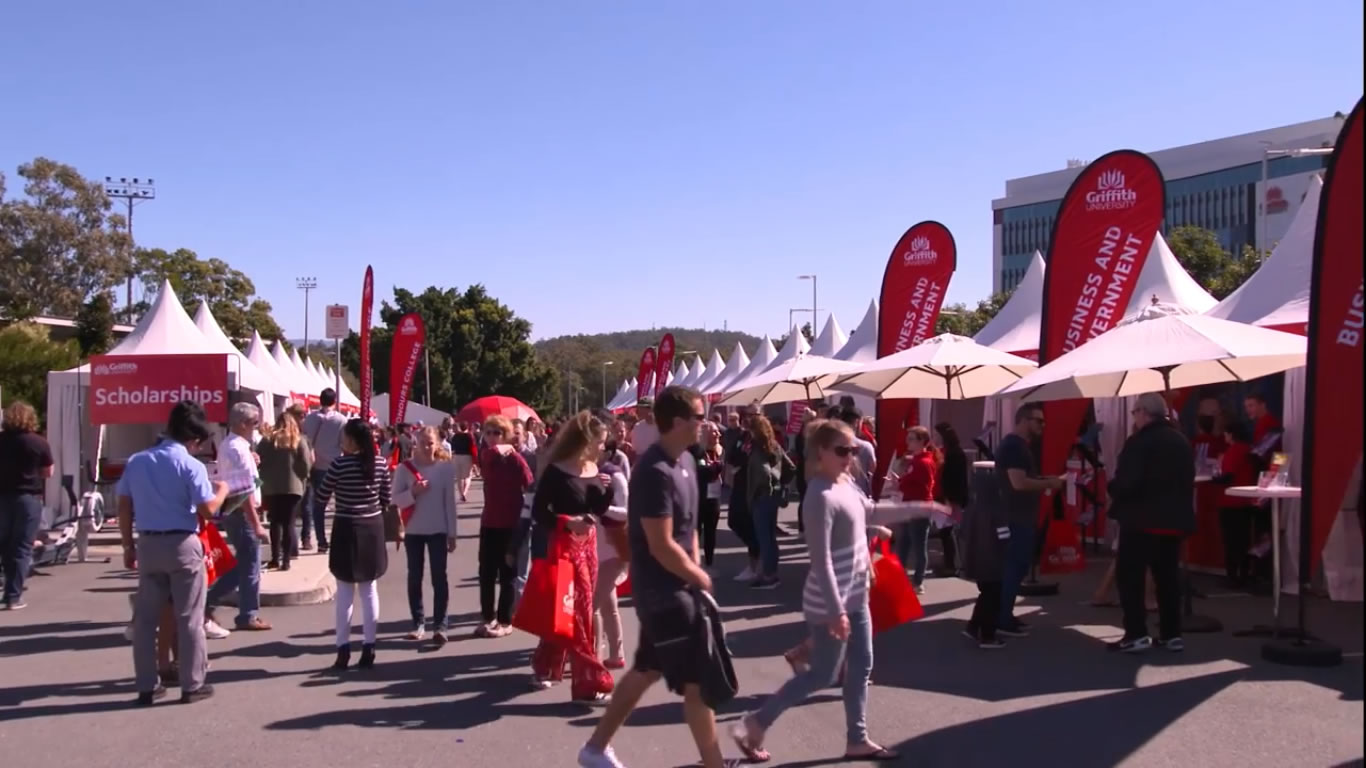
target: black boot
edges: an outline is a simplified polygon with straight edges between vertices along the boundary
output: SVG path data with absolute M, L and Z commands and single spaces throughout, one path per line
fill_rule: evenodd
M 349 665 L 351 652 L 349 645 L 338 646 L 336 661 L 334 662 L 333 669 L 340 670 L 345 670 Z
M 370 669 L 374 667 L 375 663 L 375 644 L 363 644 L 362 649 L 362 653 L 358 663 L 358 668 L 365 669 Z

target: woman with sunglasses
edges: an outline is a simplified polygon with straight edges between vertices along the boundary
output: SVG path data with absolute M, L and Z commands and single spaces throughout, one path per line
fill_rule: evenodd
M 483 433 L 485 448 L 477 454 L 484 486 L 484 504 L 480 523 L 478 569 L 482 624 L 474 631 L 477 638 L 498 638 L 510 635 L 516 596 L 516 561 L 519 548 L 523 494 L 532 486 L 534 478 L 531 469 L 512 444 L 514 429 L 510 419 L 496 414 L 484 424 Z
M 844 761 L 889 761 L 899 759 L 899 755 L 869 739 L 866 725 L 867 693 L 873 662 L 872 628 L 868 608 L 871 561 L 869 553 L 867 519 L 874 505 L 856 486 L 848 472 L 857 450 L 852 429 L 840 421 L 821 421 L 809 426 L 807 436 L 808 486 L 801 512 L 806 516 L 805 535 L 811 562 L 803 593 L 803 611 L 810 633 L 811 655 L 809 667 L 789 680 L 756 711 L 743 717 L 731 733 L 737 745 L 749 761 L 762 762 L 772 758 L 762 747 L 766 733 L 785 711 L 836 681 L 842 661 L 845 665 L 843 688 L 847 731 Z

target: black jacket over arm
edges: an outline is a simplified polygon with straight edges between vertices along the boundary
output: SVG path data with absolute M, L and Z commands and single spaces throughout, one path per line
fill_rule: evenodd
M 1133 530 L 1194 532 L 1195 528 L 1194 496 L 1195 474 L 1194 452 L 1189 441 L 1170 420 L 1163 419 L 1152 422 L 1128 438 L 1119 456 L 1117 466 L 1108 488 L 1112 504 L 1109 515 L 1119 521 L 1122 527 Z

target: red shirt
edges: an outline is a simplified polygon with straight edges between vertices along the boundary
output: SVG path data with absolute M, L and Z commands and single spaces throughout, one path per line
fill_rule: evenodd
M 497 450 L 491 449 L 479 453 L 479 464 L 484 484 L 484 506 L 481 517 L 481 527 L 495 529 L 515 529 L 519 527 L 524 493 L 532 485 L 534 478 L 526 461 L 515 450 L 505 455 Z
M 1233 478 L 1232 486 L 1252 486 L 1257 484 L 1257 475 L 1255 466 L 1251 460 L 1251 447 L 1244 443 L 1235 442 L 1229 445 L 1220 460 L 1220 471 L 1224 474 L 1231 474 Z M 1226 507 L 1233 507 L 1256 506 L 1255 500 L 1229 496 L 1225 490 L 1221 500 L 1222 505 Z
M 1219 458 L 1225 450 L 1226 444 L 1222 437 L 1206 433 L 1198 433 L 1191 442 L 1198 456 L 1200 446 L 1205 446 L 1205 455 L 1211 459 Z
M 1257 444 L 1270 432 L 1281 428 L 1277 419 L 1273 415 L 1268 412 L 1254 422 L 1253 437 L 1253 443 Z
M 905 473 L 899 479 L 898 484 L 904 501 L 933 501 L 936 493 L 937 477 L 937 468 L 933 455 L 927 451 L 922 451 L 908 458 L 908 466 Z

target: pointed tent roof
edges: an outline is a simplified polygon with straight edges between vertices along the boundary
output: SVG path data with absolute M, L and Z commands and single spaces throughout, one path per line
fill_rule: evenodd
M 282 341 L 277 341 L 272 347 L 271 351 L 272 359 L 276 362 L 277 366 L 290 384 L 291 394 L 316 398 L 318 393 L 313 391 L 311 383 L 303 375 L 301 370 L 296 367 L 289 354 L 285 352 Z
M 724 386 L 737 378 L 752 362 L 741 344 L 737 342 L 731 356 L 720 374 L 712 379 L 702 390 L 703 394 L 710 395 L 722 392 Z M 760 348 L 766 346 L 772 350 L 771 343 L 765 338 Z
M 847 344 L 848 338 L 840 326 L 833 312 L 828 315 L 826 324 L 816 339 L 811 345 L 810 354 L 825 357 L 833 357 Z
M 710 360 L 703 369 L 701 374 L 693 381 L 692 388 L 700 392 L 704 391 L 710 384 L 720 376 L 725 367 L 725 362 L 722 358 L 718 349 L 714 349 Z
M 626 382 L 625 388 L 625 392 L 621 400 L 614 405 L 614 410 L 617 409 L 634 407 L 637 401 L 638 379 L 632 378 Z
M 727 386 L 727 390 L 732 392 L 748 388 L 755 379 L 792 361 L 808 354 L 811 347 L 797 326 L 793 326 L 781 350 L 765 365 L 756 368 L 753 362 L 745 375 L 739 377 Z
M 626 391 L 627 381 L 623 380 L 604 405 L 605 408 L 610 410 L 617 408 L 617 402 L 622 399 Z
M 334 380 L 332 377 L 325 375 L 321 366 L 310 358 L 304 359 L 305 367 L 322 388 L 334 388 Z
M 692 387 L 704 371 L 704 365 L 700 356 L 694 354 L 691 367 L 689 366 L 688 374 L 675 383 L 680 386 Z
M 844 345 L 834 356 L 837 359 L 856 362 L 864 362 L 877 359 L 876 345 L 877 341 L 878 308 L 877 301 L 873 300 L 861 321 Z
M 286 383 L 275 376 L 267 374 L 259 368 L 228 338 L 212 315 L 205 301 L 201 301 L 192 320 L 204 338 L 205 346 L 204 352 L 223 353 L 237 358 L 236 363 L 229 363 L 230 367 L 237 366 L 240 372 L 239 387 L 264 392 L 281 392 L 287 388 Z
M 718 389 L 713 384 L 713 391 L 723 393 L 734 391 L 747 380 L 765 371 L 777 361 L 779 354 L 766 334 L 761 341 L 755 355 L 741 372 L 730 381 L 722 382 L 722 388 Z
M 313 374 L 304 363 L 304 362 L 296 347 L 289 352 L 289 360 L 296 372 L 296 375 L 302 386 L 307 386 L 306 393 L 316 397 L 321 391 L 317 378 Z
M 1302 334 L 1307 333 L 1313 253 L 1323 182 L 1317 174 L 1311 181 L 1305 197 L 1285 235 L 1259 269 L 1242 285 L 1207 313 L 1213 317 Z
M 155 355 L 191 354 L 207 346 L 205 337 L 185 311 L 169 281 L 163 281 L 151 308 L 141 317 L 131 333 L 120 341 L 108 354 L 113 355 Z
M 292 378 L 281 369 L 270 352 L 267 346 L 257 331 L 254 331 L 246 352 L 247 358 L 262 372 L 278 383 L 282 390 L 278 394 L 285 395 L 302 393 L 296 393 L 292 384 Z
M 355 408 L 359 408 L 360 402 L 358 397 L 349 388 L 344 378 L 337 378 L 335 375 L 335 370 L 329 367 L 324 367 L 324 373 L 330 380 L 340 383 L 340 390 L 338 393 L 339 402 Z
M 666 384 L 670 385 L 681 385 L 694 374 L 686 360 L 682 360 L 675 369 L 674 373 Z
M 1042 297 L 1046 267 L 1043 256 L 1035 250 L 1026 272 L 1006 303 L 999 311 L 972 339 L 979 344 L 999 351 L 1015 354 L 1036 355 L 1040 333 L 1042 309 Z
M 1193 279 L 1179 263 L 1163 236 L 1158 232 L 1136 283 L 1125 317 L 1129 318 L 1152 306 L 1154 295 L 1158 302 L 1182 308 L 1195 313 L 1205 313 L 1219 303 Z

